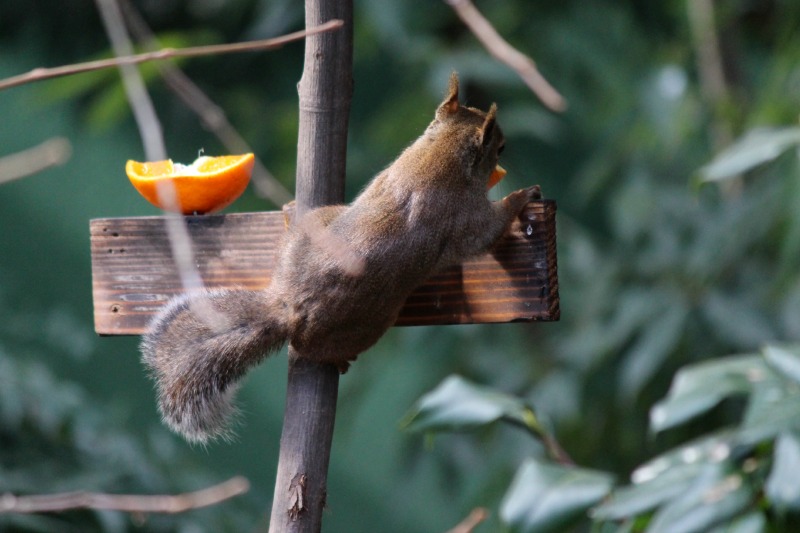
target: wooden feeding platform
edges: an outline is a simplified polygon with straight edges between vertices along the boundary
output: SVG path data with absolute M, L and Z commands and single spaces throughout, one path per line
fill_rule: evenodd
M 489 252 L 434 275 L 409 296 L 397 322 L 397 326 L 548 321 L 559 320 L 559 305 L 555 226 L 556 202 L 552 200 L 537 200 L 529 203 L 511 231 Z M 138 335 L 144 333 L 151 317 L 172 297 L 184 291 L 174 262 L 163 216 L 94 219 L 90 221 L 91 252 L 95 330 L 102 335 Z M 276 252 L 285 229 L 283 212 L 257 212 L 185 217 L 193 248 L 194 260 L 205 285 L 210 288 L 262 289 L 269 284 Z

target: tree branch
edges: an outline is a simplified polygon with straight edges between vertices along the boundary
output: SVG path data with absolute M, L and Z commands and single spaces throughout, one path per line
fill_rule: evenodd
M 178 513 L 193 509 L 210 506 L 244 493 L 249 490 L 249 483 L 244 477 L 235 477 L 227 481 L 198 491 L 172 495 L 116 495 L 100 493 L 76 492 L 42 495 L 18 496 L 8 493 L 0 495 L 0 513 L 28 513 L 59 512 L 77 509 L 93 509 L 114 510 L 135 513 Z
M 343 202 L 348 123 L 352 88 L 352 0 L 305 0 L 306 27 L 334 17 L 345 21 L 344 31 L 307 38 L 302 78 L 298 85 L 299 101 L 298 151 L 296 176 L 297 220 L 311 207 Z M 322 514 L 327 499 L 327 476 L 338 394 L 339 370 L 333 365 L 315 363 L 315 354 L 297 354 L 290 345 L 286 407 L 280 445 L 280 452 L 270 524 L 270 533 L 317 533 L 321 530 Z
M 129 64 L 138 64 L 150 61 L 157 61 L 181 57 L 195 57 L 276 49 L 290 42 L 304 39 L 308 36 L 330 31 L 340 28 L 344 23 L 339 20 L 331 20 L 323 24 L 300 31 L 274 38 L 249 42 L 191 47 L 178 49 L 172 48 L 167 48 L 154 52 L 149 52 L 126 57 L 113 58 L 63 66 L 51 68 L 36 68 L 27 73 L 0 80 L 0 90 L 38 81 Z
M 167 151 L 160 122 L 143 80 L 137 67 L 131 64 L 123 64 L 118 67 L 122 78 L 123 86 L 132 110 L 143 144 L 147 161 L 158 161 L 167 159 Z M 133 47 L 123 20 L 122 14 L 116 0 L 95 0 L 105 29 L 117 57 L 124 57 L 132 55 Z
M 497 59 L 515 70 L 518 74 L 545 106 L 554 111 L 562 112 L 566 109 L 567 103 L 561 94 L 542 76 L 533 60 L 510 45 L 495 29 L 470 0 L 445 0 L 445 2 L 453 8 L 459 17 L 490 53 Z
M 54 137 L 26 150 L 0 157 L 0 185 L 41 171 L 53 166 L 63 165 L 70 157 L 72 149 L 69 141 L 62 137 Z
M 461 522 L 453 528 L 446 533 L 472 533 L 477 526 L 488 518 L 489 514 L 485 508 L 478 507 L 472 510 L 468 516 Z
M 731 144 L 734 137 L 731 125 L 723 115 L 724 106 L 730 103 L 731 96 L 725 74 L 724 63 L 715 17 L 713 0 L 686 0 L 687 16 L 696 57 L 697 69 L 702 95 L 712 112 L 709 130 L 710 141 L 715 151 L 719 151 Z M 743 186 L 743 176 L 736 176 L 721 183 L 721 189 L 727 196 L 736 196 L 740 194 Z

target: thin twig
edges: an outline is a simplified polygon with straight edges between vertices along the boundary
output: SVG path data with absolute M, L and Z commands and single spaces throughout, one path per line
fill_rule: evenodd
M 482 522 L 488 518 L 489 514 L 487 510 L 479 507 L 472 510 L 468 516 L 461 522 L 453 528 L 446 533 L 472 533 L 475 528 Z
M 695 50 L 698 74 L 703 97 L 712 110 L 712 117 L 709 136 L 714 150 L 719 151 L 731 144 L 734 137 L 731 125 L 721 113 L 721 109 L 730 99 L 730 90 L 726 79 L 723 57 L 715 17 L 713 0 L 686 0 L 687 16 L 692 37 L 692 43 Z M 721 183 L 721 188 L 727 196 L 739 196 L 744 182 L 740 175 Z
M 0 80 L 0 90 L 47 79 L 97 70 L 129 64 L 138 64 L 150 61 L 155 61 L 181 57 L 195 57 L 275 49 L 294 41 L 301 40 L 308 36 L 333 30 L 340 28 L 343 23 L 339 20 L 331 20 L 323 24 L 276 38 L 247 42 L 217 45 L 209 45 L 176 49 L 172 48 L 125 57 L 107 59 L 51 68 L 36 68 L 27 73 Z
M 497 59 L 515 70 L 518 74 L 545 106 L 554 111 L 562 112 L 566 109 L 567 103 L 561 94 L 542 76 L 533 60 L 509 44 L 495 29 L 491 24 L 469 0 L 445 0 L 445 2 L 453 8 L 459 17 L 491 54 Z
M 187 225 L 181 216 L 176 213 L 180 208 L 175 185 L 170 182 L 159 182 L 156 189 L 158 197 L 166 211 L 165 224 L 177 269 L 185 289 L 189 290 L 203 288 L 203 281 L 193 259 L 192 244 Z M 166 160 L 167 154 L 160 124 L 153 105 L 137 67 L 133 65 L 120 65 L 123 84 L 144 144 L 146 159 L 150 161 Z M 133 47 L 116 0 L 96 0 L 105 27 L 115 53 L 119 56 L 130 57 Z M 199 316 L 206 317 L 206 321 L 213 325 L 218 317 L 203 311 Z
M 131 107 L 143 144 L 147 161 L 158 161 L 167 159 L 167 152 L 161 125 L 143 79 L 137 67 L 131 64 L 118 65 L 124 89 Z M 124 57 L 133 55 L 133 46 L 127 31 L 119 6 L 115 0 L 95 0 L 105 29 L 117 57 Z
M 720 48 L 714 13 L 714 8 L 712 0 L 687 0 L 687 15 L 697 57 L 698 73 L 701 84 L 701 89 L 710 103 L 715 104 L 728 98 L 729 91 L 725 76 L 722 54 Z
M 158 62 L 157 67 L 167 85 L 201 120 L 204 126 L 217 136 L 229 153 L 249 153 L 254 151 L 228 120 L 224 110 L 202 91 L 181 69 L 171 62 Z M 256 157 L 252 175 L 252 182 L 258 195 L 279 206 L 289 203 L 293 198 L 292 194 L 279 182 L 265 166 L 260 158 Z M 154 51 L 161 47 L 158 41 L 138 11 L 129 0 L 121 0 L 120 5 L 131 32 L 147 51 Z
M 575 466 L 575 462 L 564 448 L 560 444 L 555 437 L 549 434 L 543 434 L 541 437 L 546 450 L 552 459 L 559 464 L 566 466 Z
M 5 183 L 37 173 L 50 167 L 64 164 L 71 157 L 71 145 L 68 140 L 62 137 L 56 137 L 45 141 L 38 145 L 22 151 L 5 156 L 0 158 L 0 184 Z
M 245 478 L 237 476 L 220 484 L 196 491 L 174 495 L 119 495 L 85 492 L 74 492 L 45 495 L 18 496 L 8 493 L 0 495 L 0 513 L 27 513 L 58 512 L 77 509 L 93 509 L 114 510 L 135 513 L 178 513 L 193 509 L 210 506 L 244 493 L 249 490 L 249 483 Z
M 536 438 L 540 440 L 549 458 L 562 465 L 574 467 L 575 463 L 569 454 L 561 445 L 554 435 L 549 432 L 539 421 L 538 417 L 532 408 L 528 408 L 523 421 L 517 418 L 509 417 L 504 417 L 503 420 L 511 424 L 519 427 L 528 432 Z

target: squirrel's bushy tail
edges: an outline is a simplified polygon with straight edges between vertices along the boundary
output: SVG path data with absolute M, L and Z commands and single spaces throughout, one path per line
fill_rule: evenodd
M 141 347 L 144 362 L 156 381 L 159 409 L 167 425 L 190 441 L 203 443 L 216 437 L 226 436 L 229 420 L 235 411 L 232 401 L 238 382 L 245 372 L 283 344 L 289 337 L 288 326 L 277 302 L 265 291 L 207 290 L 175 298 L 154 318 L 142 340 Z

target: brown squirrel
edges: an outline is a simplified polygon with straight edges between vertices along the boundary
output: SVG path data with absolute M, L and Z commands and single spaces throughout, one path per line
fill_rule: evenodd
M 205 442 L 211 438 L 227 435 L 227 420 L 234 410 L 231 400 L 239 379 L 251 367 L 289 341 L 289 355 L 337 365 L 343 373 L 357 356 L 375 343 L 395 321 L 408 295 L 434 272 L 486 251 L 500 238 L 530 200 L 541 197 L 539 186 L 518 190 L 493 203 L 486 196 L 490 177 L 501 170 L 497 160 L 504 147 L 504 137 L 496 120 L 496 104 L 487 113 L 458 103 L 458 77 L 452 74 L 447 95 L 424 133 L 386 169 L 377 175 L 350 205 L 326 206 L 309 211 L 301 220 L 289 227 L 270 285 L 265 290 L 206 290 L 176 297 L 155 317 L 142 341 L 143 360 L 157 383 L 159 408 L 167 425 L 190 441 Z

